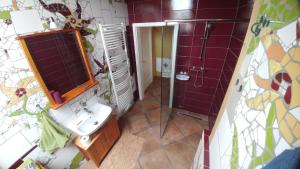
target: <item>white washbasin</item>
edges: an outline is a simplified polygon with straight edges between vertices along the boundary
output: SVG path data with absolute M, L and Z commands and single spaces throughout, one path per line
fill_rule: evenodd
M 81 136 L 88 136 L 99 129 L 102 125 L 103 126 L 106 121 L 109 117 L 112 111 L 111 107 L 99 103 L 95 103 L 93 104 L 88 106 L 85 110 L 80 110 L 82 111 L 77 114 L 81 114 L 76 119 L 71 121 L 68 126 L 69 129 L 77 134 Z M 86 110 L 92 111 L 89 114 Z

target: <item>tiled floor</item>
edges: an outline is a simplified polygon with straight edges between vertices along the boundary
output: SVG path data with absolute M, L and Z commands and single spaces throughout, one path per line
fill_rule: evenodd
M 176 112 L 181 110 L 175 110 L 171 116 L 164 135 L 161 139 L 160 134 L 160 95 L 158 91 L 158 86 L 154 87 L 150 86 L 145 94 L 145 99 L 142 101 L 137 101 L 131 109 L 120 120 L 120 127 L 122 131 L 122 134 L 127 132 L 144 139 L 144 144 L 135 165 L 137 169 L 189 169 L 195 154 L 203 129 L 208 128 L 208 123 L 194 118 L 182 115 L 177 115 Z
M 182 115 L 177 115 L 176 112 L 181 110 L 175 110 L 171 116 L 167 127 L 163 137 L 160 137 L 160 93 L 156 90 L 160 90 L 159 86 L 152 85 L 148 89 L 145 95 L 145 99 L 142 101 L 138 101 L 126 115 L 121 119 L 123 123 L 122 128 L 126 128 L 130 132 L 135 135 L 145 139 L 142 151 L 137 162 L 137 169 L 189 169 L 191 164 L 202 133 L 203 129 L 208 128 L 208 122 Z

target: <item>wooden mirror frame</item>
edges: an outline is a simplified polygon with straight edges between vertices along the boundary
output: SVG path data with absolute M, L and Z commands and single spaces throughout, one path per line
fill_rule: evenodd
M 47 97 L 49 101 L 50 107 L 54 109 L 57 109 L 70 101 L 81 94 L 99 83 L 95 80 L 92 72 L 86 52 L 83 43 L 79 30 L 70 29 L 68 30 L 62 30 L 46 32 L 32 34 L 30 35 L 19 36 L 17 39 L 18 39 L 25 54 L 27 60 L 33 72 L 35 77 L 40 85 L 43 91 Z M 75 32 L 76 37 L 78 45 L 80 49 L 81 55 L 83 57 L 84 65 L 87 71 L 88 77 L 89 75 L 89 80 L 81 85 L 74 88 L 66 93 L 65 92 L 62 96 L 63 100 L 63 104 L 57 104 L 54 100 L 39 71 L 29 50 L 26 42 L 26 38 L 44 35 L 59 33 L 63 33 L 61 32 Z

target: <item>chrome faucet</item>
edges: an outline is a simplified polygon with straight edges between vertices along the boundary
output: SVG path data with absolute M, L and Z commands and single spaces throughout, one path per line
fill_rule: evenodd
M 89 114 L 93 114 L 91 113 L 93 112 L 85 107 L 82 109 Z

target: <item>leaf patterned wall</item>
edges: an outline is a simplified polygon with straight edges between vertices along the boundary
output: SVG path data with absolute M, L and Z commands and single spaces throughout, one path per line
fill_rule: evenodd
M 241 67 L 238 71 L 238 78 L 232 80 L 236 83 L 229 87 L 233 89 L 228 101 L 219 123 L 216 127 L 215 133 L 210 142 L 210 168 L 215 169 L 237 168 L 256 169 L 261 168 L 267 164 L 276 156 L 285 150 L 300 146 L 300 100 L 299 96 L 300 90 L 300 41 L 299 36 L 300 26 L 300 5 L 298 0 L 259 0 L 259 11 L 257 19 L 257 24 L 262 16 L 270 20 L 269 26 L 262 27 L 258 35 L 250 34 L 251 42 L 247 48 L 248 50 L 241 63 Z
M 47 101 L 32 73 L 16 38 L 20 34 L 17 21 L 21 20 L 25 20 L 25 25 L 23 30 L 32 28 L 32 32 L 39 31 L 48 31 L 50 17 L 53 17 L 56 22 L 62 28 L 77 28 L 81 30 L 96 79 L 100 81 L 100 84 L 86 92 L 59 111 L 50 110 L 50 114 L 58 123 L 63 122 L 62 118 L 70 118 L 80 110 L 81 108 L 78 102 L 83 101 L 88 101 L 95 96 L 97 101 L 113 106 L 115 106 L 112 93 L 110 80 L 105 63 L 103 59 L 103 49 L 100 34 L 97 27 L 98 23 L 118 23 L 123 22 L 128 24 L 127 4 L 124 1 L 118 2 L 106 0 L 82 0 L 78 1 L 68 0 L 2 0 L 0 6 L 0 168 L 6 168 L 37 143 L 40 135 L 40 127 L 35 114 L 41 111 L 38 107 L 47 108 Z M 66 148 L 59 150 L 54 154 L 50 155 L 42 152 L 37 149 L 32 156 L 48 164 L 49 168 L 67 168 L 73 158 L 78 152 L 76 148 L 70 144 Z M 28 12 L 32 12 L 38 15 L 38 20 L 25 17 Z M 18 12 L 25 18 L 14 18 Z M 41 25 L 33 25 L 39 23 Z

